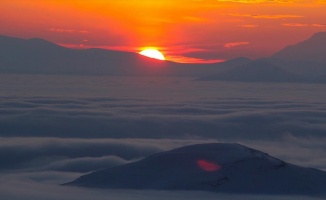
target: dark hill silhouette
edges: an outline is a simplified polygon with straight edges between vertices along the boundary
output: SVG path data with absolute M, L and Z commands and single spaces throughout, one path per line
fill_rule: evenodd
M 252 61 L 246 58 L 238 58 L 221 63 L 203 64 L 185 64 L 168 61 L 161 61 L 145 57 L 136 53 L 98 49 L 89 49 L 79 50 L 66 48 L 41 39 L 34 38 L 28 40 L 4 36 L 0 36 L 0 73 L 33 74 L 52 74 L 75 75 L 107 75 L 130 76 L 184 76 L 198 78 L 201 80 L 213 80 L 255 82 L 285 82 L 326 83 L 326 32 L 315 33 L 311 38 L 296 45 L 289 46 L 273 55 L 269 58 Z
M 251 82 L 302 82 L 306 81 L 302 78 L 283 69 L 272 64 L 266 59 L 259 59 L 261 60 L 256 60 L 248 64 L 229 70 L 220 73 L 215 75 L 205 76 L 198 79 L 199 80 L 219 80 L 228 81 Z
M 311 38 L 297 44 L 289 46 L 278 52 L 269 58 L 259 59 L 232 69 L 226 70 L 222 72 L 199 77 L 199 80 L 218 80 L 229 81 L 252 82 L 288 82 L 311 83 L 326 83 L 326 32 L 315 33 Z
M 188 146 L 152 155 L 142 160 L 128 164 L 99 171 L 83 176 L 72 182 L 64 185 L 69 185 L 96 188 L 142 189 L 169 190 L 200 190 L 235 194 L 244 193 L 252 194 L 295 195 L 326 195 L 326 172 L 314 169 L 300 167 L 272 157 L 265 153 L 237 144 L 228 144 L 214 143 L 212 144 L 201 144 Z
M 41 39 L 33 39 L 27 40 L 5 37 L 0 37 L 0 52 L 1 58 L 0 62 L 1 72 L 6 73 L 57 74 L 68 74 L 91 75 L 127 75 L 141 73 L 154 73 L 165 65 L 167 63 L 156 60 L 147 58 L 134 53 L 96 49 L 77 50 L 65 48 Z M 149 66 L 156 65 L 156 69 Z
M 313 35 L 313 36 L 306 40 L 297 44 L 289 46 L 278 52 L 273 55 L 272 58 L 275 58 L 287 60 L 294 60 L 307 61 L 322 62 L 326 63 L 326 32 L 320 32 Z
M 52 43 L 45 40 L 36 38 L 27 40 L 4 36 L 0 36 L 0 73 L 36 74 L 59 74 L 82 75 L 151 75 L 190 76 L 194 77 L 221 71 L 227 68 L 232 68 L 243 64 L 250 61 L 249 59 L 241 58 L 222 63 L 204 64 L 184 64 L 167 61 L 162 61 L 149 58 L 140 55 L 136 53 L 98 49 L 91 49 L 79 50 L 66 48 Z
M 278 52 L 273 55 L 270 59 L 272 62 L 276 63 L 284 69 L 290 72 L 305 78 L 308 82 L 317 83 L 326 83 L 326 32 L 320 32 L 316 33 L 306 40 L 294 45 L 289 46 Z

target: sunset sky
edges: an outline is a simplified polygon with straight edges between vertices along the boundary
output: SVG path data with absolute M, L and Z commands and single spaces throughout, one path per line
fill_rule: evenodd
M 286 46 L 306 39 L 316 32 L 326 31 L 326 0 L 206 0 L 60 0 L 1 0 L 0 13 L 0 34 L 24 38 L 30 38 L 39 37 L 64 46 L 78 48 L 88 48 L 92 47 L 135 52 L 139 52 L 146 47 L 155 47 L 164 53 L 167 59 L 179 62 L 215 62 L 243 56 L 253 59 L 270 55 Z

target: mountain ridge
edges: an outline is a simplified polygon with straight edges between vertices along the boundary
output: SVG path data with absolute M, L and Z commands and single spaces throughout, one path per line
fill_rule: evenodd
M 39 38 L 23 39 L 5 36 L 0 36 L 0 73 L 23 74 L 48 74 L 71 75 L 121 76 L 162 76 L 191 77 L 197 80 L 210 80 L 227 81 L 250 82 L 293 83 L 326 83 L 326 32 L 320 32 L 315 34 L 308 39 L 296 44 L 287 47 L 270 57 L 253 60 L 240 57 L 220 63 L 213 63 L 207 64 L 201 63 L 178 63 L 170 61 L 161 61 L 145 57 L 136 53 L 92 48 L 94 49 L 72 49 L 61 46 Z
M 120 51 L 93 48 L 91 49 L 72 49 L 61 46 L 39 38 L 23 39 L 5 36 L 0 36 L 0 73 L 33 74 L 54 74 L 77 75 L 128 75 L 145 76 L 149 75 L 162 76 L 187 76 L 194 77 L 220 71 L 226 68 L 231 68 L 250 61 L 249 59 L 241 58 L 228 61 L 223 63 L 201 64 L 190 64 L 178 63 L 170 61 L 162 61 L 146 57 L 136 53 Z

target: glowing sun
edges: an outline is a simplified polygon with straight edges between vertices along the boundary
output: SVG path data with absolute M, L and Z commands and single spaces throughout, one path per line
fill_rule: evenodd
M 165 58 L 163 54 L 159 51 L 155 49 L 146 49 L 142 51 L 138 54 L 142 54 L 141 55 L 156 59 L 161 60 L 165 60 Z

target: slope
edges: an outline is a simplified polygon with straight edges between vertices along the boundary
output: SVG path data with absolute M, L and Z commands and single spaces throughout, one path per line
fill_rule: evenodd
M 320 195 L 325 194 L 326 188 L 326 172 L 313 169 L 299 167 L 272 157 L 265 153 L 236 144 L 229 144 L 214 143 L 210 144 L 201 144 L 188 146 L 152 155 L 142 160 L 128 164 L 91 173 L 83 176 L 72 182 L 64 185 L 70 185 L 95 188 L 143 189 L 174 190 L 199 190 L 228 193 L 269 194 L 291 194 Z

